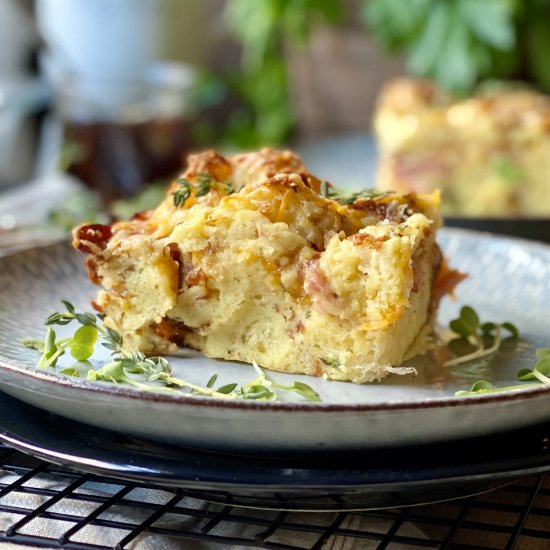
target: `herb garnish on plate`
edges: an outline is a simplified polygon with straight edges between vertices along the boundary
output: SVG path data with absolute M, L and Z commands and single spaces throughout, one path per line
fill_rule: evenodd
M 466 354 L 457 356 L 442 365 L 448 367 L 471 362 L 491 355 L 497 352 L 503 341 L 501 334 L 505 331 L 509 334 L 508 338 L 519 339 L 519 332 L 516 326 L 509 322 L 499 323 L 487 322 L 481 323 L 478 313 L 470 306 L 464 306 L 461 310 L 458 318 L 451 321 L 449 327 L 459 337 L 465 339 L 475 347 L 474 351 Z M 524 383 L 501 387 L 496 387 L 486 380 L 479 380 L 474 383 L 469 390 L 456 391 L 455 396 L 468 396 L 507 391 L 517 389 L 524 389 L 531 382 L 550 385 L 550 348 L 538 348 L 536 352 L 536 360 L 533 368 L 524 368 L 517 372 L 517 380 Z M 488 340 L 491 344 L 487 345 Z
M 284 385 L 268 379 L 258 365 L 253 365 L 258 376 L 254 380 L 240 385 L 236 383 L 226 384 L 214 390 L 217 374 L 211 377 L 204 387 L 197 385 L 172 375 L 172 366 L 166 358 L 160 356 L 148 357 L 138 350 L 129 351 L 124 348 L 122 336 L 116 331 L 99 323 L 98 316 L 88 312 L 84 313 L 77 312 L 71 302 L 63 301 L 67 311 L 54 313 L 48 317 L 45 323 L 48 327 L 44 341 L 33 339 L 25 339 L 21 342 L 28 347 L 42 352 L 36 367 L 43 368 L 54 367 L 59 359 L 67 350 L 76 361 L 87 361 L 93 354 L 98 337 L 101 337 L 103 346 L 112 352 L 112 360 L 98 369 L 90 368 L 87 373 L 87 380 L 116 383 L 125 383 L 144 391 L 165 391 L 173 393 L 181 393 L 198 394 L 215 398 L 248 399 L 274 401 L 278 399 L 278 390 L 295 392 L 309 402 L 320 402 L 320 397 L 309 385 L 295 380 L 291 385 Z M 80 326 L 71 337 L 58 338 L 52 325 L 66 325 L 76 321 Z M 58 372 L 75 377 L 80 376 L 79 370 L 73 367 Z M 146 384 L 138 379 L 138 377 L 148 382 L 156 382 L 163 385 Z
M 143 391 L 162 391 L 177 393 L 197 394 L 216 398 L 247 399 L 266 401 L 277 401 L 278 390 L 295 392 L 309 402 L 321 402 L 320 397 L 310 386 L 295 380 L 292 385 L 283 385 L 269 379 L 257 364 L 252 364 L 258 376 L 251 381 L 243 384 L 231 383 L 214 388 L 219 374 L 213 375 L 203 387 L 172 375 L 172 366 L 166 358 L 159 356 L 148 357 L 138 350 L 129 351 L 124 348 L 122 336 L 116 331 L 99 323 L 97 314 L 77 312 L 70 302 L 62 301 L 67 311 L 54 313 L 46 319 L 47 330 L 44 340 L 27 338 L 22 340 L 23 345 L 42 352 L 36 367 L 41 368 L 54 367 L 61 356 L 68 352 L 77 362 L 85 362 L 93 355 L 99 336 L 103 346 L 111 351 L 112 360 L 98 369 L 90 368 L 87 372 L 87 380 L 115 383 L 125 383 Z M 444 368 L 469 363 L 496 353 L 503 342 L 502 333 L 506 331 L 513 340 L 520 336 L 516 326 L 509 322 L 499 323 L 488 322 L 482 323 L 476 311 L 471 306 L 463 306 L 458 318 L 451 321 L 449 326 L 453 333 L 474 347 L 474 351 L 459 355 L 443 363 Z M 486 380 L 477 380 L 469 390 L 456 391 L 455 396 L 470 396 L 526 388 L 530 383 L 550 385 L 550 348 L 536 349 L 536 361 L 532 369 L 523 367 L 516 375 L 521 384 L 501 387 L 496 387 Z M 58 338 L 52 325 L 67 325 L 75 321 L 80 325 L 72 336 Z M 57 372 L 79 378 L 80 372 L 76 367 L 68 367 Z M 323 359 L 324 363 L 336 367 L 336 360 Z M 146 382 L 157 382 L 158 385 L 144 383 L 140 378 Z
M 481 323 L 479 316 L 475 310 L 469 306 L 464 306 L 461 310 L 458 318 L 451 321 L 449 327 L 456 335 L 467 340 L 476 347 L 474 352 L 455 357 L 445 362 L 443 366 L 447 367 L 457 365 L 488 356 L 496 352 L 499 348 L 501 344 L 503 331 L 507 331 L 511 338 L 519 338 L 519 331 L 512 323 L 506 322 L 499 324 L 491 322 Z M 486 341 L 492 338 L 492 344 L 487 346 Z

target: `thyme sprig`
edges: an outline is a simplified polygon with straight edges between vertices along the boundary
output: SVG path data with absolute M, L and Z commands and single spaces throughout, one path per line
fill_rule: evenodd
M 498 351 L 502 342 L 502 335 L 504 331 L 508 332 L 511 338 L 519 338 L 519 330 L 510 322 L 499 323 L 501 324 L 490 322 L 481 323 L 479 316 L 475 310 L 469 306 L 464 306 L 461 310 L 458 318 L 451 321 L 449 327 L 458 336 L 465 339 L 476 348 L 470 353 L 452 358 L 443 364 L 444 367 L 449 367 L 473 361 L 490 355 Z M 487 340 L 492 340 L 492 345 L 486 345 Z
M 44 341 L 33 339 L 25 339 L 21 342 L 28 347 L 42 352 L 36 367 L 46 368 L 55 366 L 59 358 L 68 350 L 77 361 L 86 361 L 93 355 L 98 336 L 101 336 L 103 346 L 111 351 L 112 360 L 98 369 L 88 369 L 87 380 L 114 383 L 125 383 L 144 391 L 165 391 L 173 393 L 189 393 L 218 398 L 268 400 L 273 401 L 279 398 L 277 390 L 294 392 L 311 402 L 320 402 L 319 396 L 309 385 L 295 380 L 292 385 L 283 385 L 268 379 L 258 365 L 254 364 L 254 368 L 259 376 L 250 382 L 242 384 L 232 383 L 213 389 L 218 375 L 212 376 L 204 387 L 173 376 L 172 366 L 166 358 L 159 356 L 149 357 L 137 350 L 130 351 L 124 348 L 122 336 L 117 331 L 98 322 L 99 318 L 95 314 L 77 312 L 71 302 L 63 301 L 66 311 L 53 313 L 46 320 L 47 329 Z M 58 339 L 52 325 L 67 325 L 74 321 L 81 325 L 72 336 Z M 74 368 L 65 368 L 60 373 L 79 377 L 79 371 Z M 145 380 L 146 384 L 138 378 Z
M 172 194 L 174 206 L 178 208 L 184 204 L 195 190 L 195 197 L 201 197 L 206 195 L 214 188 L 216 188 L 224 191 L 228 194 L 233 194 L 235 190 L 231 182 L 222 183 L 213 178 L 210 174 L 204 172 L 198 173 L 197 183 L 193 183 L 189 179 L 182 177 L 178 178 L 176 181 L 179 186 L 179 188 Z
M 352 191 L 335 187 L 326 181 L 321 181 L 320 195 L 338 202 L 342 205 L 348 205 L 352 204 L 359 199 L 381 199 L 389 195 L 391 192 L 382 191 L 375 189 L 365 189 L 358 191 Z

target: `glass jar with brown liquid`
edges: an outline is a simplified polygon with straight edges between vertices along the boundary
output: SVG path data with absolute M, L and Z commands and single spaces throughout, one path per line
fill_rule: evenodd
M 191 146 L 190 127 L 193 115 L 189 99 L 189 91 L 192 84 L 193 74 L 187 66 L 165 63 L 155 66 L 142 86 L 106 83 L 70 81 L 59 98 L 59 109 L 63 131 L 63 154 L 67 171 L 89 187 L 97 191 L 106 206 L 113 200 L 133 196 L 148 184 L 173 178 L 182 170 L 186 156 Z

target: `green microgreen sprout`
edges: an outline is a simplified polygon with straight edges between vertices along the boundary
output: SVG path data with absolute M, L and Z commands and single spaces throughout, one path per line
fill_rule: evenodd
M 334 200 L 338 202 L 342 205 L 349 205 L 360 199 L 381 199 L 392 193 L 388 191 L 381 191 L 377 189 L 365 189 L 358 191 L 352 191 L 334 187 L 327 181 L 322 181 L 320 188 L 320 195 L 326 198 Z
M 509 386 L 502 386 L 500 387 L 494 386 L 486 380 L 479 380 L 473 384 L 469 390 L 462 390 L 455 392 L 456 396 L 480 395 L 486 393 L 494 393 L 513 390 L 523 390 L 529 385 L 524 382 L 538 381 L 540 384 L 532 384 L 530 385 L 550 384 L 550 379 L 542 371 L 546 370 L 546 374 L 550 374 L 550 365 L 546 368 L 541 369 L 538 360 L 533 369 L 526 368 L 522 369 L 518 372 L 517 377 L 524 384 L 516 384 Z
M 525 368 L 520 370 L 517 374 L 518 380 L 523 381 L 538 381 L 544 384 L 550 384 L 550 348 L 540 348 L 536 350 L 536 355 L 537 361 L 532 369 Z
M 192 183 L 189 179 L 182 177 L 178 178 L 176 181 L 179 186 L 179 188 L 172 194 L 174 206 L 178 208 L 184 204 L 195 190 L 195 197 L 201 197 L 206 195 L 214 188 L 222 190 L 228 194 L 233 194 L 235 190 L 231 182 L 227 182 L 223 183 L 218 181 L 207 173 L 202 172 L 197 175 L 197 183 Z
M 214 390 L 218 375 L 213 375 L 204 387 L 192 383 L 172 375 L 172 366 L 168 360 L 159 356 L 149 357 L 137 350 L 130 351 L 124 348 L 122 335 L 112 328 L 98 323 L 98 316 L 91 313 L 78 313 L 70 302 L 63 301 L 67 311 L 51 314 L 46 321 L 47 329 L 44 341 L 28 338 L 21 341 L 25 345 L 42 353 L 37 365 L 41 368 L 53 367 L 66 350 L 79 362 L 84 362 L 92 356 L 98 337 L 101 336 L 103 346 L 111 351 L 112 360 L 98 369 L 90 368 L 87 373 L 87 380 L 112 383 L 125 383 L 144 391 L 165 391 L 173 393 L 181 393 L 181 389 L 185 389 L 187 393 L 217 398 L 272 400 L 278 399 L 276 389 L 297 393 L 310 402 L 320 402 L 318 394 L 307 384 L 295 380 L 292 385 L 282 385 L 268 379 L 260 368 L 254 363 L 254 368 L 259 376 L 252 381 L 241 385 L 234 383 L 226 384 Z M 57 338 L 55 331 L 50 325 L 67 325 L 75 320 L 80 326 L 71 337 Z M 78 377 L 80 373 L 78 369 L 71 367 L 58 371 L 62 374 Z M 149 383 L 141 382 L 138 377 Z M 158 384 L 148 384 L 154 382 Z
M 95 326 L 89 325 L 83 325 L 76 331 L 71 342 L 70 342 L 69 347 L 71 355 L 78 361 L 84 361 L 88 359 L 93 355 L 94 347 L 98 337 L 98 330 Z
M 503 331 L 509 332 L 510 338 L 519 338 L 519 330 L 510 322 L 499 323 L 501 324 L 490 322 L 481 323 L 479 316 L 475 310 L 469 306 L 464 306 L 461 310 L 458 318 L 451 321 L 449 327 L 455 334 L 464 339 L 474 346 L 474 351 L 454 358 L 447 361 L 442 366 L 449 367 L 473 361 L 490 355 L 496 352 L 500 348 L 502 341 L 502 335 Z M 492 344 L 487 346 L 485 340 L 492 339 Z
M 473 352 L 455 358 L 446 362 L 443 366 L 451 366 L 469 362 L 496 352 L 502 343 L 501 332 L 507 331 L 512 339 L 519 339 L 519 331 L 514 324 L 507 322 L 499 324 L 490 322 L 480 323 L 478 314 L 470 306 L 466 306 L 461 309 L 460 316 L 450 323 L 450 327 L 456 334 L 465 339 L 476 348 Z M 469 390 L 456 391 L 455 396 L 468 396 L 522 389 L 530 385 L 550 385 L 550 348 L 540 348 L 535 351 L 536 361 L 533 368 L 523 368 L 517 372 L 517 380 L 523 383 L 500 387 L 496 387 L 486 380 L 479 380 L 474 383 Z M 493 338 L 492 346 L 485 347 L 485 338 Z
M 518 389 L 525 389 L 525 384 L 518 385 L 514 385 L 503 387 L 496 387 L 487 381 L 485 380 L 480 380 L 475 382 L 469 390 L 462 390 L 455 392 L 455 396 L 468 396 L 477 395 L 507 391 Z
M 471 306 L 463 306 L 458 317 L 450 322 L 449 327 L 460 339 L 449 342 L 449 350 L 466 349 L 462 346 L 450 346 L 454 342 L 463 342 L 471 351 L 461 354 L 455 354 L 454 358 L 442 364 L 445 368 L 473 362 L 491 355 L 498 351 L 503 341 L 503 333 L 508 333 L 508 339 L 519 339 L 519 332 L 516 326 L 509 322 L 498 323 L 490 322 L 481 322 L 478 314 Z M 519 371 L 517 377 L 519 381 L 524 382 L 533 381 L 550 385 L 550 347 L 537 350 L 537 361 L 533 369 L 526 368 Z M 470 396 L 525 388 L 525 384 L 518 384 L 502 387 L 496 387 L 486 380 L 477 380 L 469 390 L 456 391 L 455 396 Z

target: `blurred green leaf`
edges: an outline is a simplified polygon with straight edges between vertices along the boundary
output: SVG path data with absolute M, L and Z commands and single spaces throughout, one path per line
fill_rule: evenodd
M 536 355 L 537 359 L 545 359 L 549 358 L 550 360 L 550 348 L 538 348 L 536 351 Z
M 427 17 L 424 27 L 420 33 L 417 40 L 412 43 L 409 59 L 409 66 L 414 73 L 425 76 L 429 75 L 436 71 L 437 65 L 441 55 L 441 51 L 453 22 L 452 19 L 452 13 L 445 2 L 439 2 L 434 5 L 427 15 Z
M 378 40 L 388 49 L 395 49 L 403 46 L 414 37 L 419 28 L 425 21 L 432 4 L 432 0 L 412 0 L 404 2 L 400 0 L 371 0 L 363 2 L 361 17 L 363 21 L 375 35 Z
M 284 142 L 288 139 L 295 123 L 295 118 L 289 92 L 287 64 L 283 54 L 284 47 L 290 44 L 303 44 L 309 36 L 311 29 L 319 20 L 335 24 L 341 21 L 343 13 L 342 2 L 330 0 L 229 0 L 226 3 L 225 17 L 230 31 L 242 48 L 241 72 L 227 77 L 228 88 L 241 102 L 241 106 L 234 106 L 228 119 L 224 141 L 233 146 L 252 147 L 268 143 L 274 145 Z M 210 136 L 208 128 L 201 128 L 201 134 L 206 137 Z
M 543 90 L 550 93 L 550 12 L 547 17 L 536 20 L 530 22 L 524 35 L 527 52 L 526 58 L 530 69 Z
M 470 46 L 471 36 L 465 24 L 458 18 L 452 18 L 448 26 L 448 34 L 441 45 L 441 49 L 437 61 L 434 73 L 435 78 L 439 81 L 444 82 L 447 88 L 461 92 L 467 92 L 473 88 L 477 79 L 478 73 L 478 68 L 475 64 L 475 60 L 471 55 L 471 50 Z
M 513 5 L 507 0 L 459 0 L 456 4 L 459 17 L 463 19 L 476 38 L 480 41 L 501 50 L 508 50 L 514 47 L 516 42 L 513 21 Z
M 533 79 L 550 91 L 550 65 L 546 61 L 550 54 L 550 0 L 362 0 L 362 19 L 379 43 L 391 50 L 404 53 L 410 70 L 413 74 L 431 78 L 448 90 L 465 94 L 472 93 L 477 84 L 486 78 L 510 78 Z

